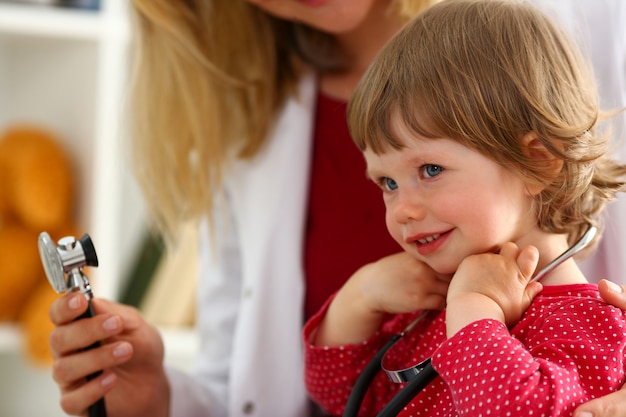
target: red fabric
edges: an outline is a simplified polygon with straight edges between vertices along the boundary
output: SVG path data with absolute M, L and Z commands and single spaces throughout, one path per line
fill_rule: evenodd
M 480 320 L 472 323 L 446 341 L 445 313 L 434 312 L 389 350 L 385 363 L 391 369 L 402 369 L 416 364 L 431 356 L 433 366 L 441 375 L 412 400 L 398 416 L 522 416 L 569 416 L 577 405 L 617 390 L 622 386 L 625 376 L 624 350 L 626 346 L 626 314 L 602 301 L 595 285 L 546 286 L 541 294 L 535 298 L 520 322 L 509 331 L 504 324 L 494 320 Z M 303 335 L 305 344 L 305 379 L 310 396 L 331 413 L 341 415 L 356 379 L 372 357 L 391 336 L 402 331 L 419 312 L 408 315 L 397 315 L 383 325 L 376 335 L 358 346 L 316 347 L 309 342 L 324 315 L 323 309 L 306 324 Z M 381 371 L 374 380 L 364 401 L 360 416 L 375 416 L 404 385 L 391 382 Z
M 346 120 L 346 103 L 319 93 L 316 114 L 311 176 L 304 253 L 306 288 L 305 315 L 307 319 L 317 312 L 329 296 L 340 288 L 345 281 L 361 266 L 390 254 L 399 252 L 400 248 L 389 235 L 384 220 L 385 210 L 380 191 L 365 175 L 366 166 L 363 156 L 350 137 Z

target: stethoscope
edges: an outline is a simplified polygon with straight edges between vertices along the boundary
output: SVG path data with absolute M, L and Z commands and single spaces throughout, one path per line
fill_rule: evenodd
M 377 353 L 366 366 L 357 380 L 346 405 L 343 416 L 348 417 L 357 416 L 364 397 L 375 376 L 383 369 L 391 381 L 397 383 L 407 383 L 379 413 L 376 417 L 390 417 L 395 416 L 418 394 L 439 375 L 432 366 L 430 358 L 414 366 L 398 370 L 386 369 L 384 365 L 385 353 L 428 315 L 430 311 L 422 311 L 401 333 L 393 335 L 390 339 Z M 542 269 L 529 282 L 537 282 L 562 263 L 589 245 L 597 233 L 597 227 L 590 225 L 584 234 L 577 242 Z
M 93 244 L 90 237 L 86 234 L 78 240 L 70 236 L 58 240 L 58 248 L 47 233 L 43 232 L 39 235 L 38 244 L 40 256 L 48 280 L 55 291 L 60 294 L 68 292 L 81 292 L 88 301 L 88 308 L 78 319 L 91 317 L 95 315 L 92 305 L 93 296 L 88 278 L 82 271 L 85 266 L 98 266 L 98 258 Z M 88 417 L 106 417 L 104 398 L 102 398 L 89 407 Z M 89 381 L 97 376 L 102 372 L 97 372 L 88 376 Z M 98 341 L 87 349 L 99 346 Z

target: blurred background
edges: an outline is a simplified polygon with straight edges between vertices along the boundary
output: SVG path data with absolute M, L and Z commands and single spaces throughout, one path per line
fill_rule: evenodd
M 149 231 L 140 193 L 126 165 L 124 117 L 131 50 L 130 26 L 127 1 L 121 0 L 0 0 L 0 417 L 17 417 L 37 415 L 64 416 L 59 406 L 59 392 L 51 377 L 51 359 L 46 341 L 52 328 L 47 315 L 49 305 L 57 296 L 47 282 L 38 254 L 37 239 L 40 232 L 47 231 L 56 240 L 68 235 L 79 237 L 89 232 L 97 251 L 100 267 L 86 269 L 96 296 L 125 302 L 142 309 L 147 319 L 162 329 L 166 346 L 166 361 L 189 370 L 196 353 L 197 339 L 193 330 L 195 274 L 194 234 L 187 235 L 190 246 L 177 249 L 177 253 L 165 253 L 159 236 Z M 171 282 L 161 278 L 173 269 L 181 271 L 174 291 Z

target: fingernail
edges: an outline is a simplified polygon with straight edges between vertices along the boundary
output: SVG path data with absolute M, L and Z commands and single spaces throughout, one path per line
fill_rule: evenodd
M 103 387 L 107 387 L 113 384 L 116 379 L 116 375 L 112 373 L 108 375 L 107 375 L 101 380 L 101 384 Z
M 70 309 L 75 310 L 79 308 L 80 306 L 80 301 L 78 297 L 74 296 L 73 298 L 72 296 L 68 302 L 68 305 Z
M 575 415 L 575 417 L 593 417 L 593 414 L 590 412 L 584 411 L 580 411 L 582 412 L 577 412 Z
M 119 317 L 115 316 L 109 318 L 102 323 L 102 326 L 105 330 L 110 331 L 114 331 L 118 329 L 119 327 Z
M 117 358 L 125 357 L 129 355 L 131 352 L 131 347 L 129 343 L 124 342 L 115 347 L 113 351 L 113 355 Z
M 616 293 L 622 293 L 623 291 L 622 287 L 612 282 L 607 280 L 606 282 L 607 282 L 609 290 Z M 582 415 L 582 417 L 590 417 L 593 415 L 589 414 L 587 415 Z

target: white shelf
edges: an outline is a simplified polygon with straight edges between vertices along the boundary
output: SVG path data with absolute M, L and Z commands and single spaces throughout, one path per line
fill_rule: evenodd
M 4 34 L 64 38 L 98 41 L 104 36 L 116 36 L 123 39 L 128 37 L 129 29 L 126 20 L 110 13 L 103 11 L 63 8 L 51 6 L 26 4 L 0 3 L 0 33 Z
M 102 7 L 100 11 L 60 8 L 51 6 L 0 2 L 0 131 L 15 123 L 33 123 L 47 128 L 62 141 L 75 164 L 78 198 L 76 212 L 78 225 L 93 238 L 100 266 L 88 270 L 95 296 L 115 300 L 124 286 L 123 280 L 134 260 L 145 226 L 145 211 L 140 191 L 128 170 L 124 144 L 128 141 L 123 130 L 129 67 L 130 28 L 126 0 L 101 0 Z M 32 415 L 52 415 L 58 411 L 58 388 L 51 379 L 49 370 L 31 370 L 21 351 L 21 332 L 17 325 L 0 323 L 0 405 L 0 414 L 13 416 Z M 167 364 L 191 370 L 198 350 L 197 334 L 191 328 L 165 328 L 160 330 L 164 340 Z M 49 395 L 49 401 L 33 402 L 28 387 L 38 386 Z
M 135 249 L 144 227 L 144 212 L 140 194 L 126 166 L 122 144 L 126 142 L 122 126 L 129 68 L 129 25 L 125 8 L 127 4 L 121 0 L 103 0 L 103 7 L 101 11 L 61 8 L 48 6 L 0 3 L 0 128 L 15 123 L 34 123 L 49 129 L 64 141 L 72 159 L 76 165 L 76 178 L 78 183 L 77 222 L 93 238 L 101 266 L 90 272 L 95 295 L 116 300 L 125 273 L 135 253 Z
M 21 338 L 21 333 L 19 328 L 17 325 L 5 323 L 0 323 L 0 353 L 10 352 L 14 352 L 20 350 Z

